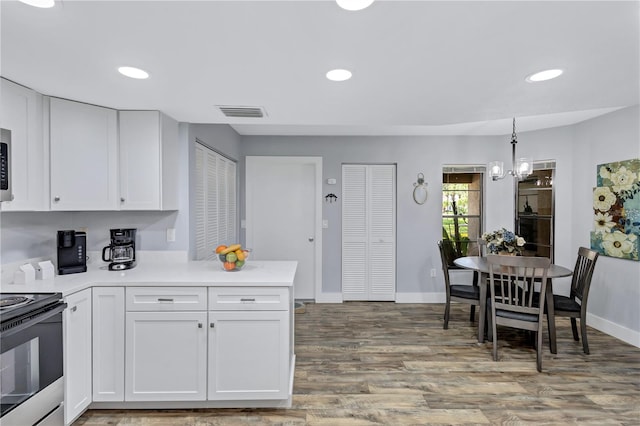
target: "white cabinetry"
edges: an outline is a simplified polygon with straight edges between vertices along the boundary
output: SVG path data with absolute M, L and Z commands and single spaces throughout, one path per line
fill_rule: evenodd
M 14 197 L 13 201 L 1 203 L 1 211 L 40 211 L 49 209 L 49 159 L 48 142 L 43 133 L 43 97 L 37 92 L 4 79 L 0 79 L 0 127 L 10 130 L 12 138 L 11 157 L 11 169 L 12 189 Z
M 178 123 L 174 120 L 158 111 L 119 111 L 120 181 L 120 210 L 178 210 Z
M 92 105 L 55 98 L 50 98 L 51 210 L 115 210 L 119 209 L 118 192 L 118 152 L 117 111 Z
M 243 288 L 222 287 L 209 289 L 209 334 L 208 343 L 209 349 L 208 400 L 244 400 L 284 399 L 288 398 L 291 354 L 289 342 L 290 338 L 289 327 L 289 290 L 285 288 Z
M 65 389 L 64 407 L 65 411 L 65 424 L 69 424 L 83 412 L 91 402 L 92 394 L 92 305 L 91 288 L 70 295 L 65 298 L 67 305 L 64 316 L 64 367 Z
M 124 287 L 94 287 L 93 292 L 93 401 L 124 401 L 124 362 L 125 326 L 124 322 L 125 314 L 125 306 Z
M 206 304 L 206 288 L 173 287 L 159 288 L 139 288 L 134 287 L 126 289 L 126 328 L 125 401 L 201 401 L 206 399 L 206 368 L 207 337 L 206 328 L 207 314 L 205 310 L 200 311 Z

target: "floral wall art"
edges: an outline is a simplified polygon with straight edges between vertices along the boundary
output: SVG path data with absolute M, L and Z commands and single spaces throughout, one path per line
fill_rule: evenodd
M 607 256 L 638 261 L 640 249 L 640 159 L 633 159 L 623 161 L 598 165 L 597 176 L 597 186 L 593 192 L 594 229 L 591 233 L 591 249 Z

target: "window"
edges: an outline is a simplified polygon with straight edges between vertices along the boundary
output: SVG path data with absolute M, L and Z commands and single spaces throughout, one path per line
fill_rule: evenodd
M 443 167 L 442 212 L 442 240 L 450 240 L 455 251 L 455 257 L 471 255 L 476 255 L 480 254 L 478 242 L 482 234 L 483 213 L 483 183 L 484 167 L 478 166 Z
M 229 159 L 196 142 L 195 149 L 196 174 L 195 189 L 195 260 L 213 259 L 215 255 L 214 250 L 216 246 L 222 243 L 226 244 L 237 243 L 237 204 L 236 181 L 236 163 Z
M 553 263 L 554 255 L 554 191 L 553 186 L 555 166 L 555 162 L 534 163 L 534 170 L 532 174 L 517 183 L 517 205 L 515 229 L 517 234 L 526 240 L 524 255 L 546 257 L 550 258 Z

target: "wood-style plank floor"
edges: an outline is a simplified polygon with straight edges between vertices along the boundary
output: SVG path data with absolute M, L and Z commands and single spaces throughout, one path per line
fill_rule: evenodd
M 442 329 L 444 304 L 398 304 L 387 302 L 350 302 L 342 304 L 307 304 L 305 313 L 296 315 L 295 351 L 297 358 L 292 409 L 130 410 L 89 410 L 74 425 L 94 426 L 99 425 L 328 425 L 519 424 L 640 425 L 640 350 L 589 327 L 590 356 L 583 354 L 581 343 L 573 341 L 568 319 L 557 318 L 558 354 L 549 353 L 546 332 L 542 374 L 536 371 L 535 352 L 527 335 L 517 330 L 499 329 L 499 362 L 492 361 L 491 343 L 478 344 L 475 324 L 469 322 L 468 306 L 454 303 L 448 330 Z

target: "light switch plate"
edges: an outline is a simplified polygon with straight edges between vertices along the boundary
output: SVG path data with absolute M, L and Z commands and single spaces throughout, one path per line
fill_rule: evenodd
M 335 185 L 336 183 L 336 179 L 334 178 L 331 178 L 327 179 L 327 184 L 331 185 Z
M 328 222 L 328 220 L 322 220 L 322 226 L 325 230 L 326 229 L 329 227 Z
M 176 235 L 175 230 L 175 228 L 167 228 L 167 232 L 166 239 L 167 237 L 167 242 L 175 242 Z

